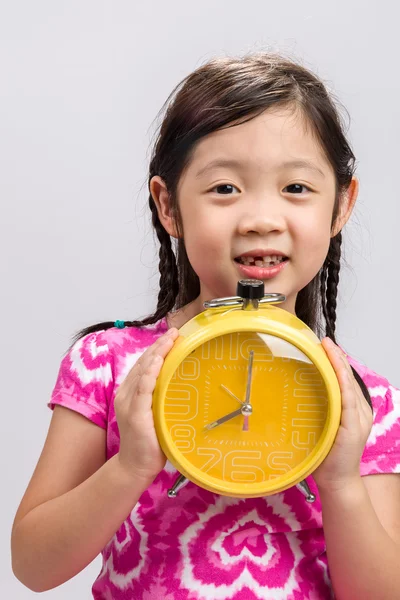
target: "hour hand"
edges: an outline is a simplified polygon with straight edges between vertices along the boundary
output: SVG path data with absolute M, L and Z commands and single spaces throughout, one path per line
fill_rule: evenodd
M 214 428 L 231 419 L 242 414 L 242 408 L 237 409 L 237 410 L 230 413 L 211 423 L 205 426 L 205 429 L 209 430 Z

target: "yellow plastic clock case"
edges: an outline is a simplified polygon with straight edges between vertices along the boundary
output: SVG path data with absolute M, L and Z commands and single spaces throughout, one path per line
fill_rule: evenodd
M 319 339 L 305 323 L 287 311 L 273 305 L 285 301 L 285 296 L 277 293 L 264 295 L 264 283 L 258 280 L 241 280 L 238 284 L 237 296 L 212 300 L 204 304 L 206 310 L 188 321 L 179 331 L 179 336 L 164 362 L 153 395 L 153 410 L 156 432 L 163 452 L 180 474 L 167 495 L 173 498 L 188 480 L 214 493 L 235 497 L 260 497 L 280 492 L 295 485 L 311 503 L 315 498 L 305 480 L 322 462 L 332 447 L 340 423 L 341 397 L 337 377 Z

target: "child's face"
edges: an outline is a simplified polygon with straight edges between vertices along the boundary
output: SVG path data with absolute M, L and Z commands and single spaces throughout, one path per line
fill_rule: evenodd
M 278 292 L 286 295 L 286 302 L 280 306 L 293 313 L 297 293 L 310 282 L 320 269 L 327 254 L 332 233 L 331 224 L 335 198 L 335 180 L 333 170 L 311 132 L 311 126 L 307 129 L 299 115 L 282 110 L 266 112 L 246 123 L 210 134 L 199 142 L 189 166 L 182 176 L 178 188 L 178 202 L 183 226 L 184 242 L 189 260 L 201 283 L 200 303 L 209 298 L 235 295 L 237 281 L 245 277 L 234 259 L 252 250 L 279 250 L 290 258 L 280 273 L 271 279 L 265 280 L 265 293 Z M 240 167 L 218 166 L 198 174 L 210 162 L 218 159 L 239 161 Z M 308 161 L 313 167 L 284 165 L 290 161 Z

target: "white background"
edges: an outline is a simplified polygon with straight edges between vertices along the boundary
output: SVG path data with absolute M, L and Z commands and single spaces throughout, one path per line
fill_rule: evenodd
M 156 252 L 147 212 L 146 172 L 156 116 L 168 94 L 183 77 L 214 55 L 273 49 L 288 53 L 315 71 L 346 106 L 351 116 L 350 138 L 358 160 L 358 174 L 361 184 L 359 201 L 345 233 L 345 256 L 352 269 L 342 269 L 338 316 L 338 340 L 350 354 L 400 387 L 398 298 L 399 292 L 399 122 L 398 3 L 356 0 L 269 2 L 263 0 L 218 2 L 85 0 L 52 1 L 4 0 L 0 3 L 0 146 L 1 252 L 2 372 L 0 562 L 0 598 L 18 600 L 34 596 L 13 577 L 10 564 L 10 534 L 13 517 L 42 448 L 51 415 L 47 404 L 62 357 L 76 329 L 103 320 L 140 318 L 154 309 L 158 282 Z M 51 599 L 91 598 L 90 587 L 100 568 L 99 558 L 82 573 L 59 588 L 43 594 Z

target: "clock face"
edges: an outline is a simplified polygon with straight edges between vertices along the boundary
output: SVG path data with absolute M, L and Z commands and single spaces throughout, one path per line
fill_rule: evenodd
M 328 395 L 324 381 L 318 369 L 305 354 L 292 344 L 273 335 L 253 332 L 240 332 L 217 337 L 197 348 L 183 360 L 169 382 L 164 403 L 165 422 L 177 455 L 181 455 L 197 469 L 217 482 L 256 484 L 282 476 L 305 461 L 316 445 L 325 427 L 328 407 Z

